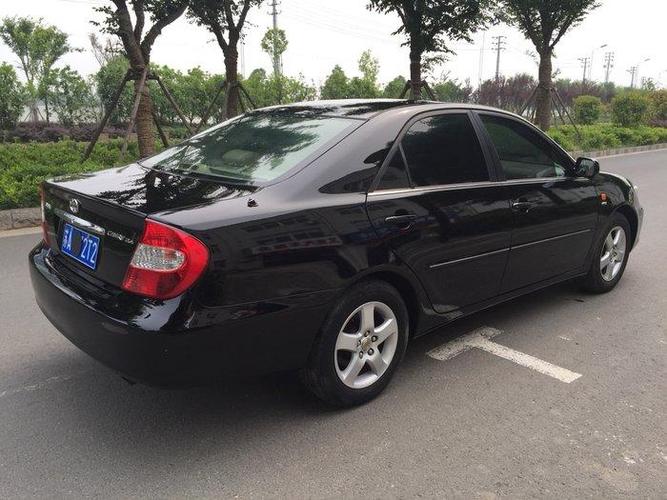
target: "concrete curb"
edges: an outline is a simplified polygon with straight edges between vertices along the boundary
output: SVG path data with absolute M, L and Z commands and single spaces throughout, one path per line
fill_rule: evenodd
M 583 156 L 590 157 L 599 157 L 612 156 L 631 153 L 635 153 L 663 149 L 667 149 L 667 143 L 661 143 L 657 144 L 642 146 L 618 148 L 612 149 L 592 151 L 574 151 L 569 153 L 575 158 Z
M 0 230 L 5 230 L 18 229 L 37 226 L 41 223 L 41 211 L 39 207 L 34 208 L 27 208 L 13 209 L 0 211 Z
M 27 208 L 4 210 L 0 211 L 0 231 L 24 228 L 38 226 L 41 222 L 41 212 L 39 207 L 34 208 Z M 610 156 L 656 150 L 667 149 L 667 143 L 662 143 L 653 145 L 634 147 L 630 147 L 593 151 L 574 151 L 570 153 L 574 158 L 581 156 L 594 157 L 599 157 Z

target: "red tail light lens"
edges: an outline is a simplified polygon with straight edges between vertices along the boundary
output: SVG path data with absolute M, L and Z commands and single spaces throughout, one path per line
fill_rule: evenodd
M 50 242 L 48 232 L 48 228 L 46 219 L 45 206 L 45 195 L 43 186 L 40 186 L 40 198 L 41 220 L 41 224 L 43 240 L 46 245 L 50 247 Z
M 193 236 L 175 228 L 147 219 L 142 236 L 135 250 L 124 280 L 122 288 L 129 292 L 157 299 L 169 299 L 182 294 L 199 278 L 208 264 L 209 258 L 209 252 L 206 246 L 199 240 Z

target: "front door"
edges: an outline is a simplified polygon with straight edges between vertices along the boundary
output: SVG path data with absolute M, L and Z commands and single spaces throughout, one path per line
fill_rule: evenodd
M 535 283 L 569 273 L 575 273 L 584 270 L 597 222 L 599 202 L 597 192 L 590 179 L 575 176 L 573 162 L 567 155 L 527 124 L 512 118 L 490 113 L 480 113 L 479 116 L 497 153 L 497 159 L 512 208 L 514 223 L 509 259 L 501 291 L 508 292 Z
M 378 234 L 417 275 L 425 287 L 436 311 L 446 313 L 490 298 L 498 294 L 509 251 L 512 215 L 503 187 L 493 180 L 469 114 L 465 112 L 447 112 L 424 117 L 413 122 L 393 149 L 376 188 L 369 194 L 367 206 L 369 216 Z

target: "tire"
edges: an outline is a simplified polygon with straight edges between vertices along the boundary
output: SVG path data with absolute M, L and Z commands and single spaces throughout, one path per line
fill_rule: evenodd
M 606 293 L 612 290 L 620 280 L 627 264 L 630 252 L 631 236 L 631 229 L 627 219 L 622 214 L 616 213 L 611 216 L 608 222 L 595 244 L 590 268 L 588 273 L 581 281 L 581 285 L 584 290 L 591 293 Z M 608 254 L 613 257 L 605 267 L 602 259 Z M 616 237 L 620 238 L 619 243 L 622 239 L 623 245 L 615 244 L 610 247 Z
M 353 286 L 340 298 L 327 317 L 311 351 L 307 367 L 302 370 L 302 379 L 307 388 L 328 404 L 338 407 L 356 406 L 370 401 L 383 391 L 390 381 L 404 355 L 407 346 L 409 326 L 406 306 L 396 289 L 383 281 L 366 281 Z

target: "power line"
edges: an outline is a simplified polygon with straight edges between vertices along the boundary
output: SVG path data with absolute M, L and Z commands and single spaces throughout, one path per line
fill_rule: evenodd
M 507 37 L 503 35 L 500 35 L 492 37 L 495 41 L 494 48 L 496 51 L 496 67 L 495 78 L 498 82 L 500 75 L 500 55 L 501 51 L 505 49 L 505 40 L 503 40 Z

